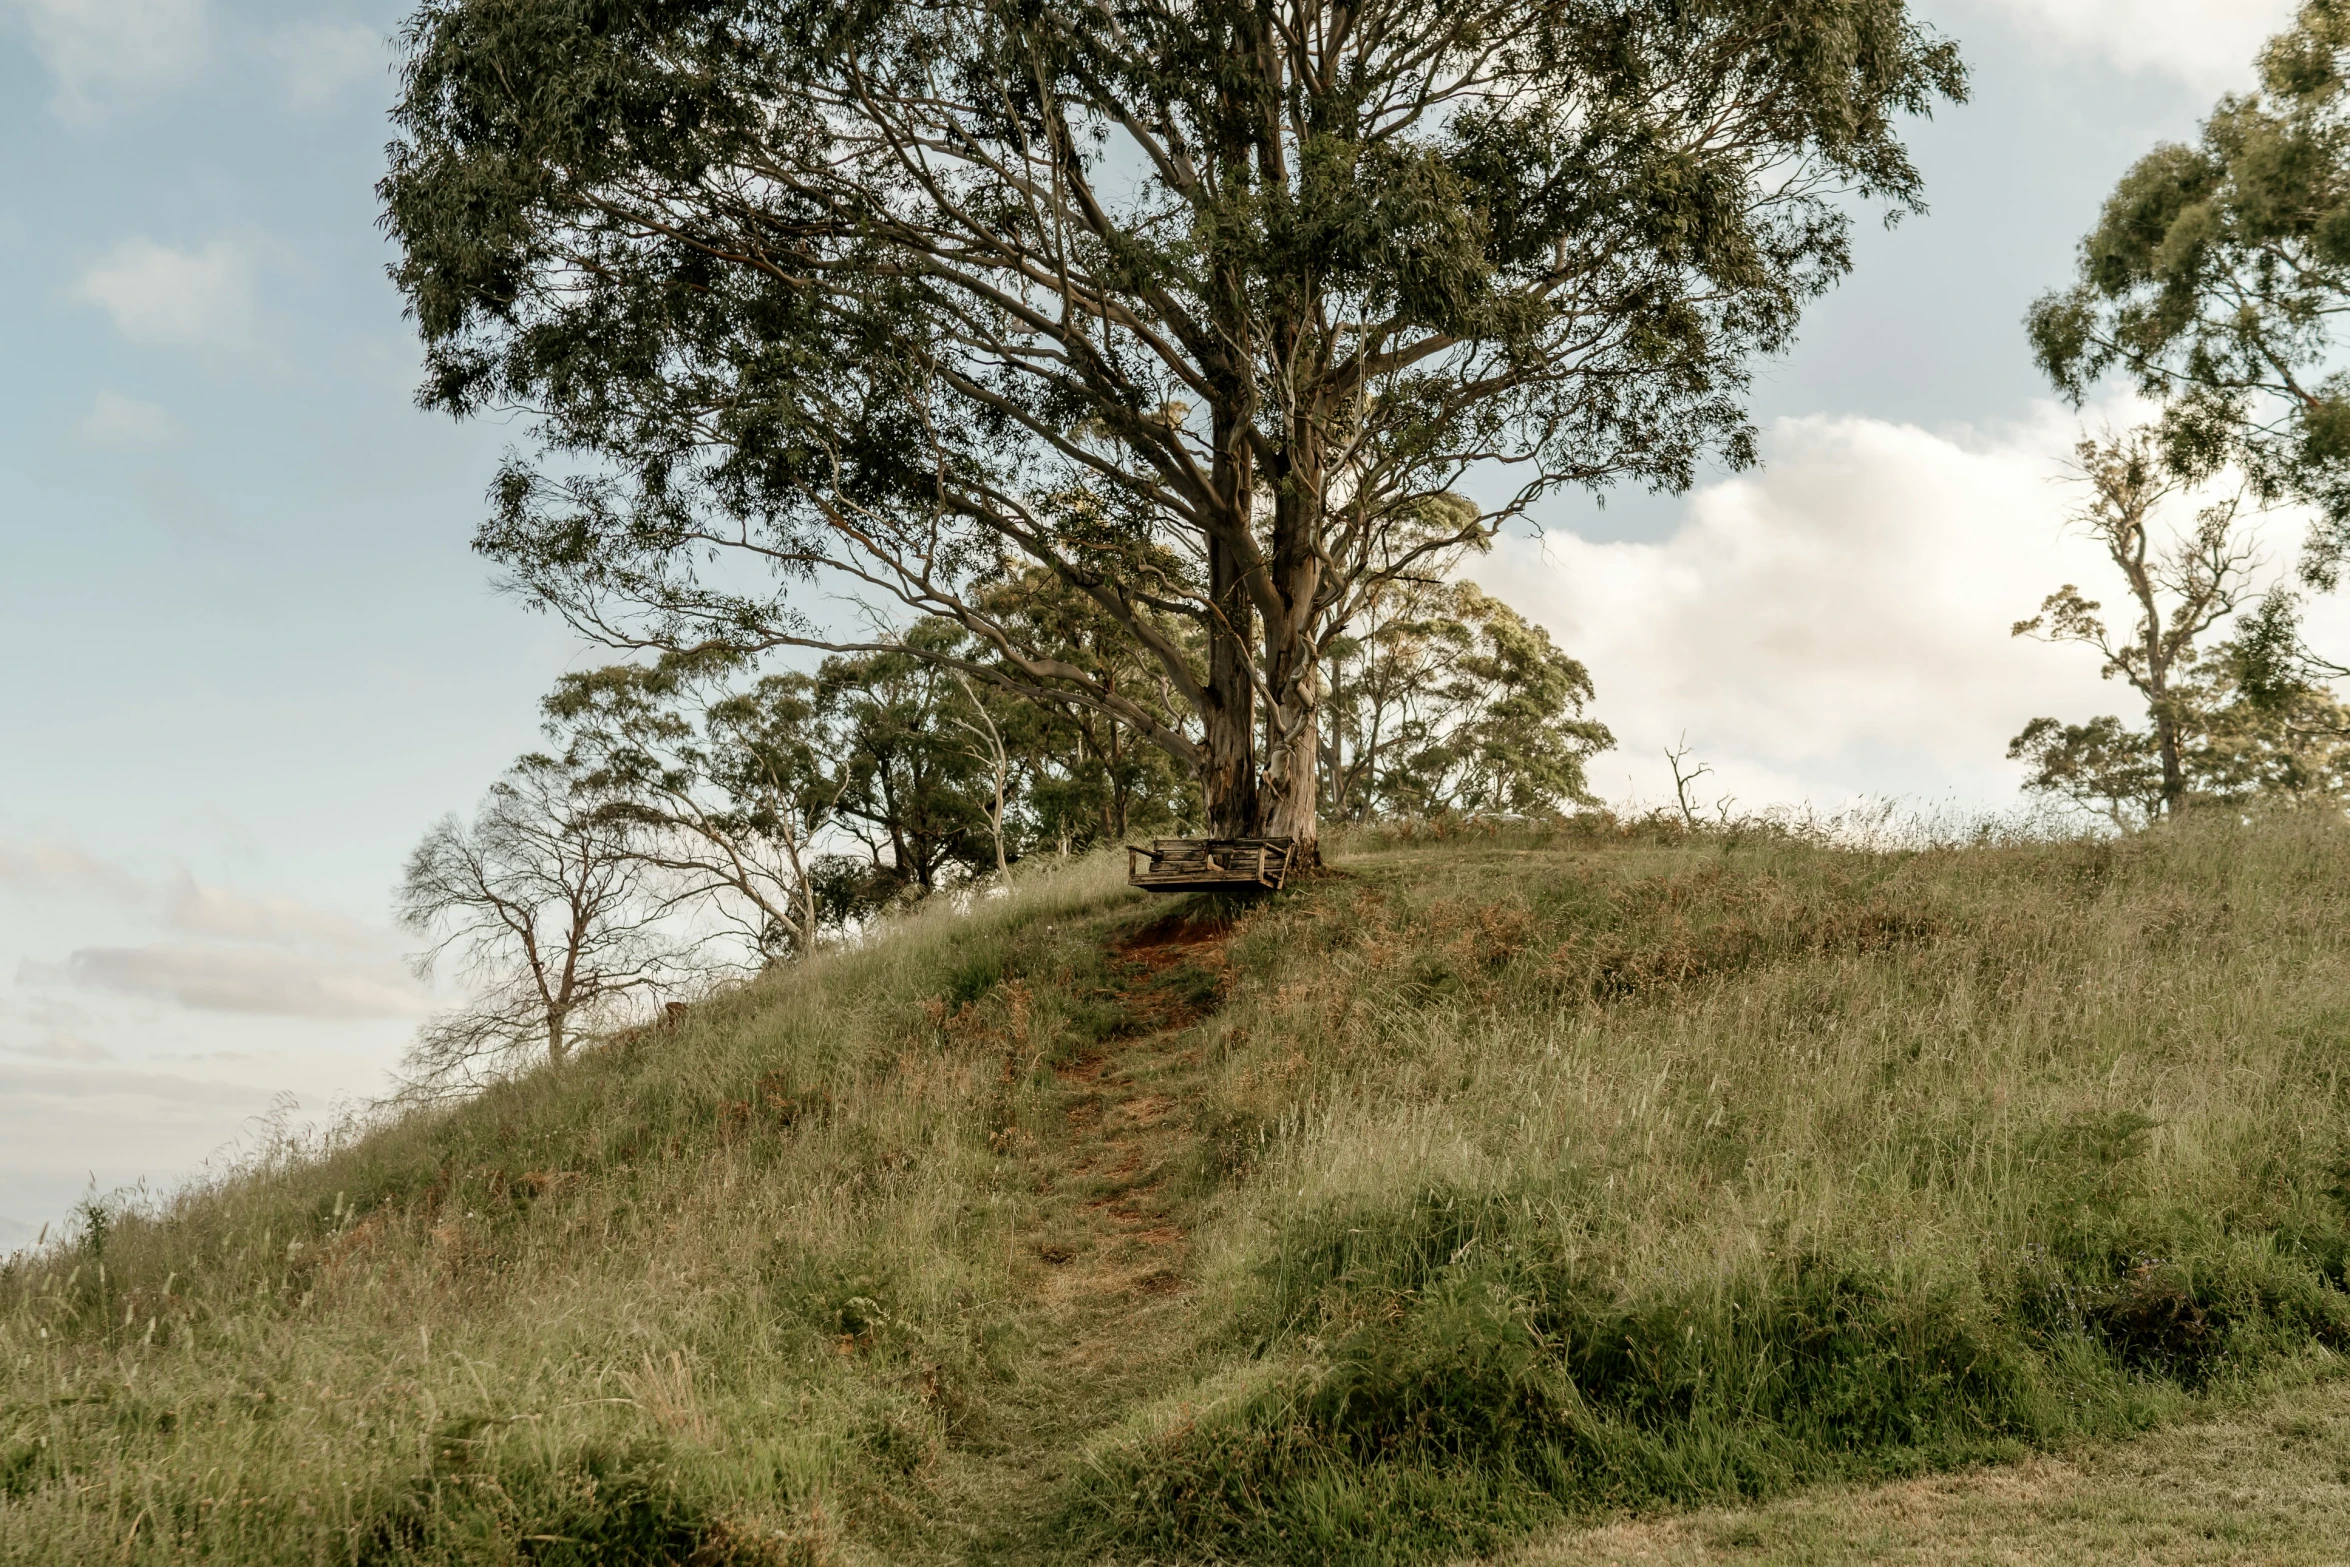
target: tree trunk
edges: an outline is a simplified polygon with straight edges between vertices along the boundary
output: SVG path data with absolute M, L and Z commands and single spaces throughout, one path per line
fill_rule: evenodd
M 1318 867 L 1318 821 L 1320 797 L 1320 668 L 1299 612 L 1278 638 L 1268 636 L 1267 660 L 1274 703 L 1269 713 L 1266 767 L 1265 835 L 1293 839 L 1293 863 Z M 1300 589 L 1301 598 L 1282 595 L 1293 603 L 1306 602 L 1314 580 L 1310 572 L 1285 573 L 1284 587 Z
M 1123 748 L 1118 725 L 1114 719 L 1108 722 L 1109 742 L 1106 763 L 1109 791 L 1107 806 L 1111 817 L 1110 836 L 1122 841 L 1127 833 L 1130 810 L 1130 790 L 1122 768 Z
M 1255 836 L 1259 828 L 1259 806 L 1256 774 L 1254 692 L 1250 681 L 1249 650 L 1245 638 L 1224 625 L 1212 628 L 1207 711 L 1203 715 L 1205 763 L 1202 780 L 1208 836 L 1223 838 Z M 1237 592 L 1221 596 L 1229 614 L 1247 619 L 1248 607 Z M 1222 549 L 1211 549 L 1212 558 L 1226 554 Z
M 803 859 L 796 820 L 786 811 L 781 817 L 788 866 L 793 881 L 785 897 L 787 909 L 787 933 L 795 956 L 805 958 L 813 955 L 818 925 L 818 912 L 815 890 Z M 790 925 L 796 918 L 796 929 Z
M 1266 834 L 1293 840 L 1293 864 L 1318 867 L 1320 658 L 1313 631 L 1322 587 L 1321 559 L 1314 545 L 1322 530 L 1328 475 L 1323 460 L 1320 430 L 1312 419 L 1295 410 L 1289 415 L 1287 437 L 1269 477 L 1275 499 L 1270 563 L 1273 592 L 1281 607 L 1278 620 L 1265 626 L 1264 655 L 1271 710 L 1268 715 Z M 1285 346 L 1294 344 L 1299 334 L 1293 329 L 1278 334 Z
M 1286 753 L 1289 763 L 1273 788 L 1265 835 L 1293 839 L 1293 864 L 1311 868 L 1319 866 L 1318 835 L 1319 778 L 1317 765 L 1319 713 L 1310 703 L 1295 717 L 1276 711 L 1275 724 L 1294 724 Z
M 2166 693 L 2157 697 L 2154 707 L 2155 732 L 2162 779 L 2162 814 L 2168 819 L 2175 819 L 2183 809 L 2185 789 L 2178 723 Z
M 1006 786 L 1003 767 L 999 764 L 995 773 L 994 800 L 991 825 L 999 881 L 1008 882 L 1008 866 L 1004 841 L 1004 821 Z
M 2146 674 L 2142 689 L 2148 700 L 2161 774 L 2161 816 L 2175 820 L 2183 806 L 2185 792 L 2177 713 L 2167 683 L 2171 665 L 2164 621 L 2154 585 L 2143 564 L 2146 534 L 2142 524 L 2135 529 L 2135 558 L 2124 565 L 2142 609 Z
M 1213 528 L 1207 537 L 1212 619 L 1208 626 L 1209 666 L 1203 726 L 1204 765 L 1201 779 L 1208 837 L 1217 838 L 1255 837 L 1260 829 L 1255 747 L 1255 692 L 1250 675 L 1256 620 L 1243 578 L 1246 562 L 1232 541 Z M 1228 511 L 1229 526 L 1245 530 L 1253 508 L 1252 462 L 1242 421 L 1225 407 L 1215 409 L 1215 489 Z

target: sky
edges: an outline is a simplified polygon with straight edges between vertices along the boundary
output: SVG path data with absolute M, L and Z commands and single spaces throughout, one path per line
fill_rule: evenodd
M 504 597 L 467 547 L 494 463 L 525 432 L 489 421 L 461 427 L 413 408 L 418 352 L 388 281 L 376 208 L 399 5 L 240 0 L 0 0 L 0 521 L 0 1089 L 0 1250 L 30 1240 L 92 1187 L 166 1189 L 295 1124 L 367 1099 L 438 996 L 409 973 L 386 911 L 403 856 L 434 817 L 465 806 L 534 735 L 535 703 L 556 674 L 589 658 L 561 629 Z M 1855 274 L 1813 312 L 1797 349 L 1756 373 L 1765 466 L 1674 497 L 1561 498 L 1477 570 L 1589 665 L 1620 746 L 1593 769 L 1603 795 L 1645 801 L 1670 793 L 1662 749 L 1680 743 L 1711 769 L 1700 789 L 1743 808 L 1875 798 L 1962 812 L 2013 806 L 2019 775 L 2003 745 L 2030 716 L 2119 710 L 2088 655 L 2007 637 L 2059 582 L 2097 582 L 2098 560 L 2064 530 L 2060 461 L 2080 427 L 2035 378 L 2018 323 L 2031 298 L 2065 279 L 2074 245 L 2118 173 L 2158 139 L 2185 137 L 2290 10 L 2285 0 L 1921 0 L 1920 13 L 1961 42 L 1974 72 L 1974 101 L 1913 129 L 1932 213 L 1860 237 Z M 2297 529 L 2281 518 L 2268 555 L 2281 570 Z M 2350 626 L 2332 603 L 2312 617 L 2321 640 Z

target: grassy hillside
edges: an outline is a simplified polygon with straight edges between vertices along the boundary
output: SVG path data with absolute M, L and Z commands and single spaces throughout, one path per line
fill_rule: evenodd
M 1490 1563 L 1489 1567 L 1949 1567 L 2062 1567 L 2124 1562 L 2134 1567 L 2202 1567 L 2257 1562 L 2263 1567 L 2340 1567 L 2350 1530 L 2350 1387 L 2337 1378 L 2221 1420 L 2169 1427 L 2135 1440 L 2088 1447 L 2072 1458 L 2034 1457 L 2024 1462 L 1859 1487 L 1828 1486 L 1760 1505 L 1661 1514 L 1548 1534 Z
M 2097 842 L 1871 854 L 1752 834 L 1691 841 L 1594 831 L 1341 844 L 1335 875 L 1239 915 L 1137 900 L 1107 864 L 1082 865 L 964 913 L 938 906 L 875 946 L 781 974 L 549 1075 L 105 1225 L 0 1275 L 0 1562 L 409 1563 L 1431 1562 L 1502 1549 L 1570 1520 L 1726 1501 L 2059 1449 L 2323 1374 L 2350 1333 L 2350 829 L 2306 819 Z

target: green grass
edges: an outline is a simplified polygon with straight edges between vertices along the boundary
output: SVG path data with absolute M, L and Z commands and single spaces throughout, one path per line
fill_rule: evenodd
M 2020 1464 L 1955 1472 L 1866 1487 L 1826 1486 L 1757 1505 L 1712 1508 L 1635 1518 L 1545 1535 L 1488 1562 L 1488 1567 L 2069 1567 L 2086 1562 L 2130 1562 L 2135 1567 L 2188 1567 L 2254 1561 L 2265 1567 L 2338 1567 L 2350 1538 L 2350 1386 L 2338 1380 L 2285 1394 L 2268 1407 L 2218 1420 L 2173 1426 L 2138 1439 L 2090 1447 L 2068 1458 L 2035 1457 Z
M 457 1109 L 406 1119 L 112 1220 L 0 1275 L 0 1562 L 1430 1562 L 1507 1548 L 1563 1526 L 2070 1450 L 2321 1379 L 2350 1335 L 2350 828 L 2290 816 L 2252 826 L 2209 821 L 2133 840 L 1866 851 L 1759 833 L 1686 838 L 1646 831 L 1361 836 L 1336 846 L 1337 874 L 1232 917 L 1141 902 L 1100 861 L 1033 878 L 1016 896 L 927 910 L 868 948 L 826 957 Z

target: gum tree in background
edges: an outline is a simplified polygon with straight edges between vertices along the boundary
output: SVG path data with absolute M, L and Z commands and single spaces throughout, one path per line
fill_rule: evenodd
M 2118 370 L 2163 406 L 2165 459 L 2181 473 L 2201 478 L 2231 463 L 2241 466 L 2262 500 L 2306 502 L 2318 511 L 2302 567 L 2312 583 L 2332 587 L 2350 540 L 2350 379 L 2341 360 L 2350 303 L 2350 2 L 2312 0 L 2260 56 L 2258 89 L 2221 99 L 2194 144 L 2163 144 L 2145 155 L 2120 181 L 2081 247 L 2077 281 L 2035 304 L 2027 322 L 2038 363 L 2077 405 L 2101 377 Z
M 1593 691 L 1588 672 L 1513 610 L 1465 581 L 1406 581 L 1393 584 L 1360 619 L 1359 634 L 1333 640 L 1328 651 L 1322 765 L 1324 807 L 1334 819 L 1361 821 L 1381 813 L 1422 818 L 1448 814 L 1538 816 L 1593 803 L 1585 777 L 1588 758 L 1614 744 L 1606 727 L 1581 715 Z
M 836 745 L 812 679 L 802 673 L 748 677 L 738 657 L 707 653 L 666 657 L 651 666 L 622 664 L 564 677 L 544 703 L 550 734 L 559 742 L 581 798 L 627 834 L 623 848 L 665 875 L 667 901 L 689 903 L 746 937 L 763 961 L 813 951 L 822 919 L 816 887 L 818 844 L 845 787 L 830 756 Z
M 896 650 L 826 623 L 818 589 L 959 623 L 971 640 L 928 655 L 1013 692 L 1105 715 L 1198 780 L 1212 833 L 1316 836 L 1321 664 L 1327 645 L 1386 583 L 1493 531 L 1559 485 L 1685 487 L 1702 455 L 1753 460 L 1741 396 L 1752 357 L 1787 346 L 1802 307 L 1846 269 L 1853 198 L 1896 214 L 1919 203 L 1897 122 L 1963 92 L 1959 57 L 1892 0 L 1103 0 L 695 0 L 631 7 L 558 0 L 429 0 L 410 21 L 398 139 L 380 195 L 429 363 L 421 400 L 457 415 L 528 409 L 543 445 L 505 470 L 478 546 L 572 623 L 622 646 Z M 1031 641 L 989 591 L 1036 571 L 1088 600 L 1148 657 L 1167 702 L 1147 701 Z
M 1066 850 L 1181 827 L 1199 817 L 1196 786 L 1168 754 L 1095 705 L 1071 699 L 1025 700 L 1014 698 L 993 704 L 1016 749 L 1040 763 L 1028 771 L 1025 792 L 1040 844 Z M 1041 568 L 1032 567 L 991 587 L 982 608 L 1005 625 L 1019 647 L 1082 670 L 1090 684 L 1149 710 L 1159 727 L 1179 728 L 1183 704 L 1166 683 L 1155 658 L 1085 596 Z
M 2040 367 L 2077 406 L 2103 376 L 2119 371 L 2162 407 L 2157 439 L 2135 448 L 2148 483 L 2178 488 L 2235 467 L 2262 503 L 2304 503 L 2316 513 L 2301 560 L 2302 578 L 2322 591 L 2335 587 L 2350 539 L 2350 379 L 2341 324 L 2350 306 L 2350 15 L 2346 0 L 2310 0 L 2260 55 L 2257 89 L 2221 99 L 2193 144 L 2162 144 L 2121 179 L 2082 245 L 2075 284 L 2036 302 L 2026 323 Z M 2130 679 L 2148 694 L 2152 729 L 2143 735 L 2111 717 L 2076 726 L 2038 718 L 2009 747 L 2035 769 L 2029 786 L 2089 803 L 2121 822 L 2174 812 L 2183 799 L 2340 796 L 2345 786 L 2345 712 L 2327 686 L 2346 672 L 2302 645 L 2294 595 L 2278 588 L 2213 652 L 2163 679 L 2144 650 Z M 2052 630 L 2092 628 L 2094 617 L 2051 598 L 2043 619 Z M 2143 588 L 2132 579 L 2143 616 L 2152 617 Z
M 993 769 L 973 752 L 964 724 L 976 722 L 967 688 L 942 656 L 962 635 L 953 625 L 932 619 L 912 627 L 905 647 L 826 659 L 815 682 L 834 729 L 840 790 L 833 816 L 844 835 L 864 845 L 866 862 L 852 872 L 843 864 L 831 876 L 831 899 L 845 913 L 863 913 L 899 897 L 925 897 L 994 859 Z
M 2291 595 L 2277 590 L 2235 621 L 2226 640 L 2200 646 L 2243 605 L 2256 560 L 2239 530 L 2236 497 L 2200 508 L 2189 527 L 2164 540 L 2160 509 L 2188 498 L 2194 487 L 2165 462 L 2158 431 L 2141 429 L 2078 446 L 2078 470 L 2090 496 L 2073 520 L 2103 546 L 2127 589 L 2134 622 L 2118 636 L 2101 617 L 2101 607 L 2069 583 L 2045 599 L 2037 616 L 2014 624 L 2014 635 L 2083 643 L 2103 657 L 2102 676 L 2123 678 L 2146 704 L 2142 730 L 2108 714 L 2077 724 L 2036 717 L 2010 743 L 2007 755 L 2031 768 L 2024 787 L 2096 811 L 2124 831 L 2177 815 L 2192 804 L 2341 799 L 2350 789 L 2350 714 L 2325 685 L 2344 671 L 2313 660 L 2301 644 Z
M 2077 471 L 2090 496 L 2071 520 L 2102 546 L 2127 586 L 2136 619 L 2125 634 L 2116 637 L 2099 616 L 2101 606 L 2068 583 L 2044 600 L 2037 615 L 2013 625 L 2012 635 L 2082 643 L 2102 656 L 2101 678 L 2122 677 L 2146 703 L 2149 731 L 2132 759 L 2132 736 L 2111 718 L 2074 731 L 2048 718 L 2037 719 L 2010 744 L 2009 758 L 2033 761 L 2040 778 L 2089 770 L 2104 793 L 2144 762 L 2151 762 L 2152 777 L 2132 787 L 2150 795 L 2149 812 L 2173 817 L 2184 807 L 2188 786 L 2183 750 L 2193 722 L 2184 678 L 2195 660 L 2196 642 L 2242 603 L 2254 562 L 2251 548 L 2237 533 L 2238 504 L 2233 498 L 2202 508 L 2192 530 L 2164 545 L 2159 538 L 2159 508 L 2192 488 L 2165 464 L 2154 431 L 2136 430 L 2076 446 Z M 2050 750 L 2052 743 L 2067 751 L 2062 759 Z

